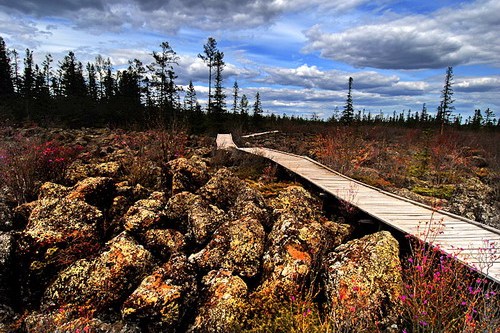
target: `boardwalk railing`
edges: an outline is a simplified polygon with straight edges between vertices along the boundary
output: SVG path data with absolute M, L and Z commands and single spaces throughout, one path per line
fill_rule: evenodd
M 423 240 L 428 239 L 429 228 L 438 229 L 432 239 L 434 245 L 439 246 L 442 251 L 452 255 L 467 265 L 482 273 L 495 282 L 500 283 L 500 231 L 472 220 L 413 201 L 368 185 L 345 176 L 307 157 L 301 156 L 266 148 L 239 148 L 234 144 L 231 134 L 219 134 L 217 138 L 217 148 L 222 149 L 235 149 L 267 158 L 296 174 L 326 192 L 356 207 L 376 219 L 406 234 L 410 234 Z

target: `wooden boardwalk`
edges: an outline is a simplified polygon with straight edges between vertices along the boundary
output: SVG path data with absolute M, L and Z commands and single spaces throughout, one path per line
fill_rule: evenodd
M 495 229 L 471 220 L 443 211 L 434 209 L 428 206 L 390 193 L 362 183 L 345 176 L 309 158 L 266 148 L 238 148 L 233 142 L 231 134 L 219 134 L 217 138 L 217 148 L 222 149 L 232 148 L 266 157 L 310 182 L 324 191 L 358 208 L 374 218 L 400 231 L 427 240 L 428 228 L 433 228 L 439 231 L 433 239 L 433 244 L 438 246 L 446 253 L 454 255 L 461 261 L 481 272 L 495 282 L 500 283 L 500 230 Z

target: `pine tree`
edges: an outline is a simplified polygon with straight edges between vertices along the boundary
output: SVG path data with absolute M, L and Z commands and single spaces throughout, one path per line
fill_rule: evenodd
M 177 65 L 179 58 L 167 41 L 160 44 L 161 50 L 160 52 L 153 51 L 153 57 L 155 62 L 149 65 L 148 68 L 152 73 L 153 80 L 151 83 L 157 94 L 157 100 L 161 110 L 165 114 L 162 116 L 167 116 L 164 120 L 174 115 L 174 111 L 177 98 L 177 93 L 178 89 L 174 81 L 177 77 L 174 72 L 173 65 Z
M 12 75 L 10 60 L 6 46 L 6 45 L 2 37 L 0 37 L 0 97 L 9 96 L 14 95 L 14 85 Z
M 420 118 L 422 122 L 427 122 L 428 120 L 428 114 L 427 110 L 426 103 L 423 103 L 422 108 L 421 114 Z
M 472 127 L 477 129 L 481 127 L 483 123 L 483 117 L 480 109 L 476 109 L 472 118 L 471 123 L 470 123 Z
M 233 106 L 232 110 L 234 114 L 236 114 L 238 110 L 239 93 L 239 89 L 237 81 L 235 81 L 233 87 Z
M 340 119 L 341 122 L 347 125 L 351 123 L 353 123 L 352 122 L 354 118 L 354 113 L 352 95 L 352 90 L 353 78 L 349 76 L 348 87 L 348 93 L 347 97 L 346 104 L 342 113 L 342 115 Z
M 211 37 L 209 37 L 206 44 L 204 46 L 204 54 L 198 54 L 198 57 L 203 60 L 209 69 L 209 81 L 208 106 L 208 110 L 207 110 L 210 115 L 211 111 L 211 101 L 212 95 L 211 91 L 212 83 L 212 74 L 213 74 L 212 70 L 215 64 L 215 58 L 218 52 L 217 47 L 217 43 L 215 39 Z

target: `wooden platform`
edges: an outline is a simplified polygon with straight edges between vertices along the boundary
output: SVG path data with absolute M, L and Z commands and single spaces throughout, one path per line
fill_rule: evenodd
M 429 228 L 435 228 L 439 231 L 433 240 L 433 244 L 437 245 L 446 253 L 454 255 L 469 266 L 481 272 L 495 282 L 500 283 L 500 230 L 495 229 L 471 220 L 441 210 L 437 210 L 425 205 L 390 193 L 362 183 L 345 176 L 309 158 L 266 148 L 238 148 L 233 142 L 231 134 L 219 134 L 217 138 L 217 148 L 222 149 L 230 148 L 266 157 L 308 181 L 324 191 L 358 208 L 374 218 L 404 233 L 413 235 L 425 240 Z

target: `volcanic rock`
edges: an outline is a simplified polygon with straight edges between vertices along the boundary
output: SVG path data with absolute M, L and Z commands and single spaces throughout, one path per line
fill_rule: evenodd
M 402 278 L 398 243 L 388 231 L 382 231 L 349 242 L 338 247 L 328 255 L 325 265 L 325 274 L 326 294 L 331 313 L 340 318 L 351 318 L 355 321 L 374 323 L 378 322 L 387 327 L 396 322 L 401 310 Z
M 73 304 L 78 306 L 87 305 L 98 311 L 109 307 L 115 304 L 136 287 L 145 276 L 150 273 L 154 265 L 153 256 L 124 231 L 108 243 L 108 250 L 93 259 L 81 259 L 62 271 L 45 292 L 42 302 L 44 308 L 56 308 L 66 304 Z
M 188 331 L 191 332 L 209 333 L 224 332 L 233 332 L 243 325 L 248 315 L 249 307 L 247 299 L 248 288 L 244 281 L 240 277 L 232 275 L 230 271 L 223 270 L 212 271 L 202 279 L 203 289 L 203 300 L 200 306 L 198 314 L 193 324 Z
M 225 223 L 217 229 L 212 239 L 204 249 L 190 257 L 190 261 L 195 262 L 199 268 L 205 271 L 216 270 L 222 268 L 244 277 L 252 277 L 259 273 L 260 265 L 260 261 L 264 250 L 265 234 L 263 226 L 255 219 L 251 217 L 243 217 L 243 218 Z

